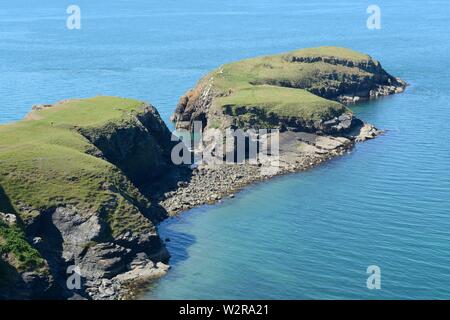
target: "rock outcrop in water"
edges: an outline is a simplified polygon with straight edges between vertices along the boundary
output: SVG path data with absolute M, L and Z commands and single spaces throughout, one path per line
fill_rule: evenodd
M 224 65 L 204 77 L 196 86 L 181 98 L 171 119 L 179 129 L 194 130 L 194 122 L 201 122 L 203 130 L 203 150 L 216 148 L 208 138 L 209 132 L 224 132 L 228 129 L 254 130 L 265 129 L 279 129 L 279 153 L 276 158 L 277 170 L 268 174 L 261 175 L 261 168 L 270 163 L 270 159 L 264 162 L 260 161 L 255 165 L 248 163 L 239 166 L 231 165 L 201 165 L 193 171 L 193 176 L 182 187 L 160 196 L 160 203 L 169 213 L 174 214 L 200 204 L 214 202 L 231 195 L 246 185 L 255 181 L 264 180 L 274 175 L 306 170 L 334 157 L 342 155 L 351 150 L 355 143 L 375 138 L 383 132 L 355 117 L 352 112 L 346 105 L 391 94 L 403 92 L 407 83 L 390 75 L 382 68 L 380 63 L 367 55 L 343 48 L 329 47 L 321 47 L 296 51 L 279 55 L 255 58 Z

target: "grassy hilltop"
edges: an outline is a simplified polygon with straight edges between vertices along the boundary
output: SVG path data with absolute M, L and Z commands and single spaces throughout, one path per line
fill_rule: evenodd
M 347 49 L 324 47 L 323 48 L 299 50 L 288 54 L 255 58 L 225 65 L 211 75 L 214 79 L 213 85 L 216 90 L 222 92 L 226 96 L 218 98 L 214 106 L 218 108 L 259 107 L 271 112 L 284 116 L 311 118 L 315 120 L 341 113 L 345 108 L 342 104 L 325 99 L 305 89 L 314 86 L 319 87 L 325 85 L 324 81 L 318 81 L 318 73 L 339 73 L 363 75 L 362 71 L 356 68 L 352 68 L 320 62 L 312 63 L 291 63 L 291 57 L 331 56 L 358 61 L 369 61 L 370 57 Z
M 17 214 L 18 224 L 10 226 L 0 220 L 0 256 L 20 272 L 30 270 L 35 271 L 40 268 L 46 269 L 45 262 L 39 254 L 29 243 L 24 231 L 25 227 L 45 213 L 60 207 L 74 206 L 83 215 L 87 216 L 99 214 L 114 238 L 128 231 L 135 232 L 149 231 L 153 230 L 152 222 L 145 217 L 149 212 L 150 205 L 131 181 L 133 174 L 131 165 L 151 166 L 157 161 L 163 162 L 159 142 L 151 137 L 149 131 L 154 128 L 153 134 L 170 134 L 164 124 L 160 124 L 156 110 L 140 101 L 115 97 L 97 97 L 88 99 L 69 100 L 50 106 L 45 106 L 33 111 L 23 120 L 16 123 L 0 126 L 0 212 Z M 121 144 L 123 136 L 127 139 L 115 154 L 109 150 L 116 150 L 115 146 Z M 0 264 L 0 278 L 6 274 L 4 262 Z M 140 138 L 139 145 L 135 145 L 134 137 Z M 143 168 L 143 177 L 147 176 Z
M 380 87 L 398 84 L 396 79 L 386 73 L 381 67 L 380 63 L 369 56 L 349 49 L 334 47 L 321 47 L 317 48 L 305 49 L 277 55 L 253 58 L 224 65 L 204 77 L 195 88 L 182 97 L 175 113 L 173 119 L 181 124 L 188 121 L 219 117 L 223 114 L 230 115 L 238 119 L 240 123 L 254 125 L 273 125 L 288 119 L 296 119 L 304 123 L 330 119 L 351 111 L 341 103 L 345 96 L 368 98 Z M 223 122 L 223 119 L 209 119 L 216 123 Z
M 66 203 L 92 201 L 91 203 L 96 203 L 103 200 L 91 191 L 99 189 L 98 180 L 103 175 L 109 175 L 114 168 L 110 163 L 86 153 L 92 147 L 91 143 L 76 131 L 76 127 L 90 127 L 104 124 L 108 121 L 120 119 L 125 112 L 135 112 L 141 106 L 142 102 L 117 98 L 98 98 L 67 102 L 58 106 L 32 112 L 26 120 L 8 125 L 0 126 L 0 164 L 0 183 L 17 209 L 18 200 L 36 208 L 40 208 L 57 205 L 59 203 Z
M 112 164 L 100 158 L 95 157 L 87 153 L 93 145 L 75 129 L 80 128 L 91 128 L 97 126 L 102 126 L 111 121 L 120 121 L 123 116 L 132 115 L 144 104 L 138 101 L 111 97 L 98 97 L 90 99 L 68 101 L 57 106 L 34 111 L 25 120 L 8 125 L 0 126 L 0 183 L 13 207 L 24 220 L 30 212 L 24 212 L 20 206 L 20 202 L 35 209 L 46 208 L 63 204 L 69 204 L 90 203 L 95 205 L 102 202 L 108 195 L 104 192 L 99 191 L 102 182 L 109 177 L 114 177 L 116 170 Z

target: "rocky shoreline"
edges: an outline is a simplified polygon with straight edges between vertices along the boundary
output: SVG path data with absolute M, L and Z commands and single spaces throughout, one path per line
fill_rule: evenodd
M 86 283 L 86 291 L 92 300 L 128 300 L 138 298 L 140 293 L 144 290 L 149 282 L 164 276 L 169 271 L 169 265 L 159 262 L 155 263 L 144 254 L 141 253 L 128 265 L 129 271 L 119 274 L 111 279 L 107 278 L 99 278 Z M 84 298 L 80 296 L 75 296 L 70 299 Z
M 359 135 L 352 137 L 337 137 L 290 131 L 280 133 L 280 151 L 277 170 L 267 174 L 261 174 L 262 163 L 257 164 L 243 163 L 209 165 L 203 164 L 193 169 L 189 179 L 181 179 L 175 189 L 158 196 L 159 205 L 165 209 L 172 217 L 192 208 L 207 204 L 213 204 L 221 201 L 226 198 L 234 198 L 235 193 L 256 182 L 267 180 L 275 176 L 304 171 L 311 169 L 327 161 L 350 152 L 354 147 L 356 142 L 362 142 L 376 137 L 384 133 L 370 125 L 366 125 L 361 128 Z

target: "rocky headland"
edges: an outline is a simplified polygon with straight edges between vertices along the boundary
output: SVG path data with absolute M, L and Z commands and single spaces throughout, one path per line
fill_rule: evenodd
M 343 135 L 362 125 L 362 121 L 354 117 L 352 112 L 344 105 L 404 91 L 406 86 L 405 82 L 388 74 L 382 67 L 380 63 L 367 55 L 343 48 L 331 47 L 321 47 L 295 51 L 279 55 L 260 57 L 223 65 L 201 79 L 197 85 L 181 98 L 171 119 L 176 123 L 177 128 L 192 129 L 193 121 L 201 121 L 205 130 L 209 128 L 225 129 L 231 127 L 244 129 L 251 128 L 265 128 L 335 135 Z
M 97 97 L 92 99 L 69 100 L 49 106 L 36 106 L 26 120 L 0 127 L 0 231 L 0 298 L 19 298 L 68 299 L 75 298 L 98 299 L 117 299 L 129 297 L 133 294 L 128 288 L 137 282 L 160 276 L 166 272 L 169 255 L 163 242 L 159 237 L 155 226 L 167 213 L 141 194 L 138 187 L 142 182 L 160 178 L 165 169 L 171 166 L 170 155 L 172 147 L 171 134 L 154 107 L 139 101 L 112 97 Z M 81 275 L 81 285 L 77 287 L 76 274 Z M 72 288 L 67 282 L 70 276 L 74 276 Z
M 254 162 L 228 163 L 174 164 L 171 157 L 172 149 L 181 142 L 174 138 L 154 107 L 141 101 L 112 97 L 97 97 L 89 99 L 67 100 L 51 105 L 37 105 L 24 121 L 0 126 L 0 253 L 0 299 L 133 299 L 148 282 L 165 274 L 168 270 L 169 254 L 157 231 L 156 225 L 167 217 L 206 203 L 215 203 L 226 197 L 233 198 L 235 193 L 247 185 L 277 175 L 306 170 L 350 151 L 357 142 L 374 138 L 383 132 L 354 116 L 348 105 L 357 102 L 403 91 L 406 85 L 403 81 L 388 74 L 377 61 L 366 55 L 342 48 L 323 47 L 296 51 L 280 55 L 250 59 L 222 66 L 206 76 L 181 99 L 172 118 L 178 128 L 192 132 L 195 122 L 200 122 L 205 138 L 199 148 L 186 151 L 193 154 L 212 147 L 208 132 L 224 132 L 229 129 L 277 129 L 279 140 L 279 152 Z M 69 282 L 77 272 L 81 275 L 81 286 L 73 289 Z M 276 168 L 263 173 L 261 168 Z
M 223 132 L 229 129 L 279 129 L 279 153 L 277 157 L 277 170 L 261 175 L 261 169 L 266 163 L 232 165 L 228 164 L 202 164 L 195 168 L 187 180 L 176 189 L 158 196 L 159 203 L 172 215 L 205 203 L 213 203 L 227 197 L 233 197 L 235 192 L 256 181 L 266 180 L 272 176 L 307 170 L 337 156 L 350 152 L 356 143 L 375 138 L 383 132 L 372 125 L 356 118 L 348 106 L 355 103 L 403 92 L 406 87 L 406 82 L 387 73 L 378 61 L 365 54 L 339 47 L 322 47 L 294 51 L 278 55 L 253 58 L 221 66 L 201 79 L 195 87 L 182 96 L 171 119 L 178 129 L 192 131 L 196 122 L 203 124 L 204 144 L 208 144 L 208 132 L 218 130 Z

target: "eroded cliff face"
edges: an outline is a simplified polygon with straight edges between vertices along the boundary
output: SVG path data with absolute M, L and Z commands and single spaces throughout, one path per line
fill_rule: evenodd
M 142 182 L 160 179 L 165 170 L 171 166 L 170 153 L 172 147 L 171 134 L 154 107 L 145 104 L 120 118 L 115 118 L 100 125 L 78 125 L 68 128 L 71 139 L 78 139 L 83 143 L 82 152 L 74 161 L 93 163 L 86 176 L 76 175 L 65 178 L 72 189 L 77 187 L 84 196 L 68 198 L 64 185 L 52 195 L 56 200 L 40 206 L 16 195 L 11 187 L 28 189 L 34 187 L 16 180 L 10 182 L 7 175 L 1 177 L 5 186 L 3 204 L 8 203 L 8 213 L 0 217 L 0 251 L 1 255 L 0 298 L 9 299 L 17 298 L 22 299 L 47 298 L 58 299 L 78 298 L 97 299 L 116 299 L 133 297 L 133 291 L 130 287 L 166 273 L 169 254 L 155 226 L 167 213 L 143 195 L 138 188 Z M 23 264 L 15 263 L 20 258 L 21 248 L 14 250 L 14 244 L 19 236 L 10 237 L 12 228 L 17 229 L 23 245 L 39 259 L 39 266 L 34 263 Z M 81 288 L 76 287 L 75 274 L 81 275 Z M 52 179 L 52 168 L 41 179 Z M 14 222 L 6 221 L 6 217 L 14 217 Z M 80 170 L 86 170 L 84 163 Z M 61 125 L 65 130 L 68 125 Z
M 223 93 L 212 87 L 201 82 L 198 86 L 180 98 L 175 111 L 171 118 L 178 129 L 193 130 L 193 123 L 197 121 L 202 123 L 203 128 L 221 129 L 232 128 L 237 128 L 245 130 L 266 128 L 267 129 L 278 129 L 282 131 L 291 131 L 315 133 L 321 132 L 327 134 L 344 134 L 364 125 L 362 121 L 354 116 L 350 110 L 344 108 L 335 110 L 331 114 L 319 119 L 300 117 L 302 116 L 288 115 L 268 111 L 256 105 L 248 106 L 225 106 L 222 108 L 214 108 L 213 104 L 217 98 L 223 97 Z M 354 98 L 346 98 L 346 96 L 341 96 L 342 101 L 346 99 L 353 101 Z M 325 89 L 307 89 L 313 91 L 323 91 Z M 341 94 L 348 91 L 340 91 Z M 335 90 L 325 87 L 329 90 Z
M 321 64 L 339 67 L 340 66 L 346 69 L 356 69 L 362 71 L 359 73 L 346 73 L 338 69 L 330 69 L 325 72 L 317 72 L 315 81 L 305 82 L 286 82 L 282 84 L 284 86 L 305 89 L 323 98 L 337 100 L 346 103 L 351 103 L 366 99 L 371 99 L 386 95 L 403 92 L 406 85 L 402 80 L 389 74 L 382 68 L 381 63 L 375 60 L 371 59 L 364 61 L 355 61 L 350 59 L 331 57 L 322 57 L 318 56 L 308 57 L 297 56 L 294 54 L 288 54 L 283 58 L 290 63 L 311 64 Z
M 141 112 L 132 117 L 119 122 L 115 121 L 110 122 L 103 126 L 98 128 L 80 128 L 79 132 L 91 142 L 98 149 L 90 151 L 95 155 L 104 158 L 118 167 L 135 183 L 139 184 L 147 180 L 157 178 L 171 165 L 170 154 L 174 143 L 171 140 L 172 134 L 164 123 L 156 109 L 150 105 L 144 105 Z
M 38 252 L 27 242 L 26 236 L 19 224 L 16 215 L 9 213 L 0 212 L 0 299 L 28 299 L 31 297 L 42 299 L 47 297 L 54 283 L 54 279 L 50 273 L 47 262 L 40 257 Z M 30 266 L 28 269 L 17 270 L 18 263 L 17 259 L 22 260 L 27 259 Z M 18 257 L 18 253 L 23 255 Z
M 387 73 L 377 61 L 368 56 L 343 48 L 325 47 L 301 50 L 274 56 L 256 58 L 225 65 L 207 75 L 191 90 L 181 97 L 174 113 L 171 118 L 177 128 L 192 129 L 193 121 L 201 121 L 205 128 L 224 128 L 235 127 L 244 129 L 253 128 L 267 128 L 315 133 L 334 134 L 346 134 L 363 126 L 363 122 L 355 117 L 345 105 L 365 100 L 402 92 L 406 86 L 405 82 Z M 298 94 L 305 91 L 313 95 Z M 272 98 L 280 95 L 280 100 Z M 309 111 L 305 115 L 304 110 Z

